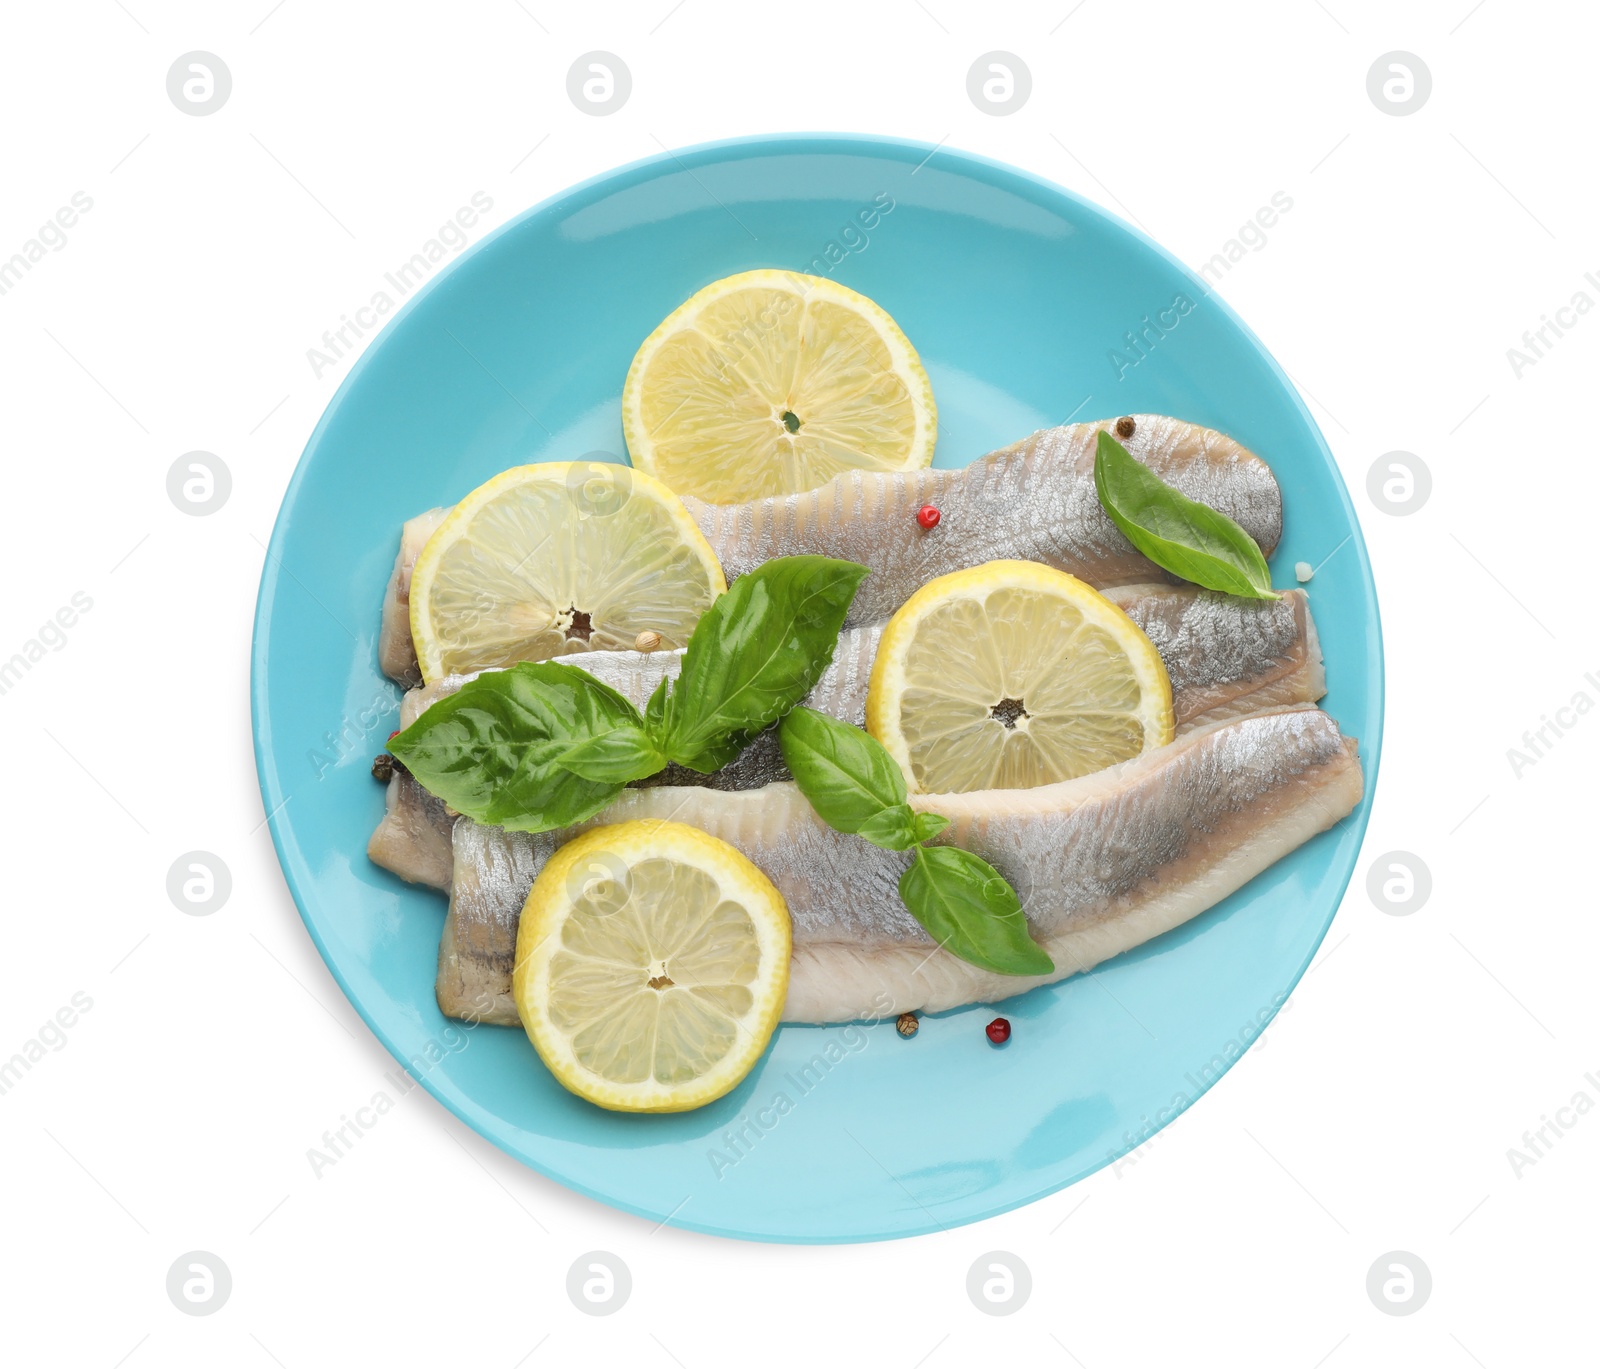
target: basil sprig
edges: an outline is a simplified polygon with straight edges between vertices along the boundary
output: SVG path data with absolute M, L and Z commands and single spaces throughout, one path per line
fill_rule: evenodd
M 1017 894 L 995 868 L 976 855 L 959 847 L 922 845 L 948 825 L 948 818 L 911 809 L 902 770 L 885 748 L 865 731 L 810 709 L 798 706 L 785 716 L 779 731 L 780 748 L 796 783 L 822 819 L 837 830 L 854 833 L 885 850 L 915 849 L 912 862 L 899 881 L 899 895 L 909 911 L 945 950 L 984 969 L 1011 975 L 1041 975 L 1055 969 L 1049 955 L 1032 939 Z
M 1163 569 L 1198 586 L 1245 598 L 1276 599 L 1280 596 L 1272 591 L 1270 571 L 1259 545 L 1236 522 L 1209 506 L 1187 497 L 1130 455 L 1124 446 L 1107 432 L 1099 432 L 1093 473 L 1100 505 L 1138 551 Z
M 678 680 L 661 684 L 642 715 L 631 702 L 582 669 L 556 662 L 524 663 L 482 675 L 430 707 L 388 745 L 427 791 L 478 822 L 535 833 L 583 821 L 609 804 L 628 782 L 653 776 L 673 760 L 705 773 L 719 769 L 813 689 L 830 662 L 848 607 L 867 567 L 824 556 L 774 558 L 740 579 L 707 610 L 691 635 Z

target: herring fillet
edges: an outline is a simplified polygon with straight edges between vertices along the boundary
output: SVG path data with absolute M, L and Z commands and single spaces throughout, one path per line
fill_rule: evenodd
M 397 768 L 386 785 L 384 811 L 368 843 L 367 852 L 370 861 L 408 881 L 448 891 L 454 867 L 451 840 L 452 819 L 442 801 L 427 791 L 407 772 Z
M 960 468 L 879 475 L 851 471 L 812 491 L 733 505 L 710 505 L 689 497 L 683 500 L 717 553 L 729 580 L 781 555 L 822 554 L 866 564 L 872 572 L 858 588 L 847 623 L 869 622 L 888 617 L 928 580 L 997 559 L 1032 560 L 1075 575 L 1097 588 L 1167 579 L 1166 573 L 1136 551 L 1101 508 L 1093 477 L 1097 438 L 1113 420 L 1046 428 Z M 1271 556 L 1282 533 L 1282 497 L 1276 480 L 1266 463 L 1223 433 L 1160 415 L 1133 415 L 1134 432 L 1122 441 L 1129 453 L 1183 493 L 1230 516 Z M 921 531 L 914 516 L 924 503 L 939 507 L 942 521 L 932 533 Z
M 916 806 L 952 819 L 941 837 L 987 858 L 1018 889 L 1034 935 L 1057 965 L 1053 975 L 1025 978 L 997 975 L 964 962 L 938 948 L 900 902 L 896 883 L 909 858 L 828 828 L 791 782 L 740 792 L 658 788 L 626 791 L 608 810 L 580 828 L 531 836 L 459 821 L 453 830 L 454 882 L 438 968 L 438 1002 L 446 1014 L 511 1025 L 517 1021 L 510 985 L 520 909 L 543 862 L 582 827 L 640 818 L 683 819 L 732 844 L 760 866 L 784 895 L 793 921 L 794 951 L 783 1021 L 824 1023 L 948 1008 L 1004 998 L 1090 968 L 1199 914 L 1356 807 L 1364 785 L 1355 746 L 1322 711 L 1303 704 L 1204 725 L 1164 747 L 1090 776 L 1041 788 L 913 798 Z
M 1315 628 L 1304 591 L 1288 591 L 1277 601 L 1250 601 L 1184 586 L 1140 585 L 1105 591 L 1155 643 L 1173 683 L 1175 725 L 1179 730 L 1276 705 L 1317 701 L 1324 693 L 1324 674 Z M 384 812 L 368 848 L 374 862 L 407 880 L 448 890 L 450 879 L 450 822 L 442 804 L 402 771 L 390 781 Z M 866 692 L 882 624 L 844 631 L 832 662 L 805 703 L 855 726 L 864 726 Z M 745 790 L 790 777 L 771 731 L 760 735 L 731 765 L 710 776 L 672 766 L 645 783 Z M 641 707 L 662 679 L 675 676 L 683 658 L 681 652 L 605 652 L 570 658 Z M 456 691 L 468 677 L 452 676 L 407 693 L 402 703 L 400 727 L 408 726 L 434 701 Z
M 1096 439 L 1112 420 L 1047 428 L 958 469 L 887 474 L 848 472 L 815 490 L 730 506 L 682 498 L 731 580 L 780 555 L 821 554 L 859 562 L 873 570 L 857 591 L 848 622 L 853 625 L 885 620 L 914 592 L 936 576 L 997 559 L 1033 560 L 1076 575 L 1098 588 L 1168 579 L 1164 573 L 1138 553 L 1104 513 L 1093 484 Z M 1268 464 L 1229 437 L 1212 429 L 1160 415 L 1133 415 L 1134 432 L 1122 441 L 1130 453 L 1184 493 L 1230 516 L 1271 556 L 1282 534 L 1282 495 Z M 413 561 L 448 509 L 435 509 L 407 522 L 385 600 L 378 659 L 385 674 L 409 686 L 420 678 L 409 628 L 409 587 Z M 919 528 L 914 515 L 927 502 L 941 509 L 941 525 L 931 532 Z
M 386 589 L 382 606 L 378 650 L 379 666 L 385 675 L 408 686 L 420 683 L 421 677 L 410 628 L 409 597 L 412 574 L 416 560 L 428 540 L 450 511 L 447 507 L 437 507 L 409 520 L 403 525 L 399 549 Z

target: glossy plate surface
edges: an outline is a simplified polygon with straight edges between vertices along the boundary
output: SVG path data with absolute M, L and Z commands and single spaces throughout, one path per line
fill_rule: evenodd
M 878 138 L 798 135 L 705 146 L 618 169 L 529 211 L 465 253 L 399 309 L 330 402 L 287 491 L 266 562 L 256 619 L 251 686 L 260 784 L 285 877 L 320 953 L 373 1032 L 445 1105 L 498 1146 L 567 1186 L 658 1222 L 759 1240 L 844 1241 L 904 1236 L 984 1218 L 1061 1188 L 1114 1159 L 1200 1095 L 1244 1050 L 1302 975 L 1336 910 L 1356 860 L 1376 775 L 1382 716 L 1382 644 L 1370 566 L 1349 498 L 1316 425 L 1260 342 L 1180 264 L 1126 225 L 1062 189 L 981 158 Z M 938 466 L 957 466 L 1043 426 L 1139 411 L 1167 413 L 1226 431 L 1270 461 L 1285 491 L 1286 536 L 1272 563 L 1277 584 L 1293 584 L 1295 562 L 1321 563 L 1310 591 L 1329 673 L 1325 706 L 1360 743 L 1369 797 L 1358 812 L 1192 923 L 1093 972 L 1003 1004 L 1014 1038 L 999 1051 L 983 1035 L 992 1006 L 929 1018 L 909 1042 L 892 1025 L 782 1028 L 758 1068 L 731 1096 L 694 1113 L 657 1118 L 606 1114 L 555 1085 L 520 1030 L 458 1025 L 439 1014 L 432 989 L 445 897 L 406 885 L 368 863 L 364 847 L 383 805 L 368 765 L 397 719 L 398 693 L 375 665 L 379 607 L 402 521 L 520 462 L 624 456 L 618 401 L 637 344 L 678 304 L 713 279 L 759 266 L 826 273 L 883 304 L 921 352 L 939 401 Z

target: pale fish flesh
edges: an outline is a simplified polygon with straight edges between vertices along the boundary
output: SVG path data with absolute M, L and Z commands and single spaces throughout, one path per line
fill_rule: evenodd
M 1036 561 L 1072 573 L 1098 588 L 1167 579 L 1163 572 L 1136 551 L 1101 509 L 1092 478 L 1096 439 L 1114 420 L 1047 428 L 956 470 L 924 470 L 900 474 L 847 473 L 811 492 L 724 506 L 683 499 L 731 579 L 779 555 L 822 554 L 867 564 L 873 571 L 858 590 L 849 621 L 856 625 L 886 619 L 916 590 L 937 576 L 999 558 Z M 1159 415 L 1132 415 L 1134 430 L 1122 441 L 1131 454 L 1181 491 L 1231 517 L 1271 555 L 1282 533 L 1282 495 L 1268 464 L 1219 431 Z M 435 510 L 407 523 L 386 598 L 378 655 L 384 672 L 407 685 L 419 678 L 409 630 L 409 583 L 414 558 L 447 510 Z M 933 504 L 942 512 L 938 528 L 924 532 L 914 517 L 923 504 Z
M 1309 705 L 1254 714 L 1198 728 L 1164 747 L 1090 776 L 1042 788 L 917 797 L 916 806 L 952 819 L 939 840 L 955 843 L 989 860 L 1019 891 L 1033 934 L 1055 963 L 1054 974 L 1024 979 L 984 971 L 941 950 L 901 904 L 896 885 L 908 859 L 827 827 L 791 782 L 740 792 L 654 788 L 628 791 L 589 825 L 645 818 L 685 820 L 740 849 L 769 876 L 785 897 L 793 923 L 794 949 L 784 1021 L 826 1023 L 995 1001 L 1088 969 L 1189 920 L 1352 811 L 1362 798 L 1363 779 L 1355 742 L 1342 736 L 1334 719 Z M 435 985 L 446 1014 L 509 1025 L 518 1021 L 510 987 L 519 914 L 534 879 L 548 857 L 582 828 L 529 836 L 461 821 L 453 832 L 455 877 Z
M 1175 723 L 1180 730 L 1278 704 L 1313 702 L 1324 694 L 1324 671 L 1314 625 L 1304 591 L 1288 591 L 1277 601 L 1250 601 L 1182 586 L 1143 585 L 1115 588 L 1106 592 L 1156 644 L 1172 680 Z M 384 814 L 367 848 L 372 861 L 405 879 L 439 888 L 449 888 L 450 819 L 442 804 L 406 774 L 397 772 L 389 784 Z M 864 726 L 866 692 L 882 624 L 844 631 L 831 664 L 805 703 L 855 726 Z M 602 652 L 571 659 L 641 707 L 662 679 L 675 677 L 681 665 L 682 651 L 650 653 Z M 773 733 L 760 735 L 733 764 L 710 776 L 672 766 L 646 783 L 746 790 L 789 777 Z M 402 702 L 400 727 L 409 726 L 430 704 L 460 688 L 470 676 L 451 676 L 408 693 Z

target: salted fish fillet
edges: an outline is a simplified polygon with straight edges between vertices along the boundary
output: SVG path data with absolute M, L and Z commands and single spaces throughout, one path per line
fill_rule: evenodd
M 384 811 L 368 843 L 367 856 L 375 864 L 410 882 L 448 891 L 454 867 L 450 832 L 456 819 L 439 799 L 432 795 L 407 772 L 397 769 L 386 785 Z
M 1175 723 L 1179 730 L 1280 704 L 1315 702 L 1325 691 L 1325 678 L 1315 627 L 1304 591 L 1288 591 L 1277 601 L 1250 601 L 1183 586 L 1139 585 L 1105 591 L 1153 641 L 1162 656 L 1173 685 Z M 408 775 L 398 772 L 389 783 L 384 814 L 368 846 L 373 861 L 410 881 L 447 889 L 450 877 L 450 819 L 443 806 Z M 882 624 L 844 631 L 831 664 L 805 703 L 855 726 L 864 726 L 868 683 Z M 682 651 L 653 653 L 605 652 L 572 658 L 572 662 L 595 675 L 641 708 L 663 678 L 674 678 L 681 667 Z M 759 736 L 731 765 L 710 776 L 672 766 L 646 783 L 746 790 L 789 777 L 773 732 Z M 409 726 L 434 701 L 458 690 L 471 676 L 452 676 L 409 692 L 402 701 L 400 727 Z
M 712 505 L 687 496 L 684 501 L 731 580 L 778 556 L 822 553 L 871 567 L 853 602 L 851 625 L 886 620 L 911 594 L 936 576 L 997 559 L 1032 560 L 1072 573 L 1098 588 L 1165 580 L 1165 573 L 1138 553 L 1103 511 L 1094 487 L 1093 468 L 1097 434 L 1113 428 L 1115 419 L 1047 428 L 958 469 L 885 474 L 850 471 L 813 491 L 731 505 Z M 1160 415 L 1133 415 L 1133 433 L 1121 439 L 1130 453 L 1184 493 L 1230 516 L 1271 556 L 1282 533 L 1282 495 L 1268 464 L 1232 439 L 1212 429 Z M 416 555 L 448 510 L 438 508 L 407 523 L 386 598 L 378 652 L 384 673 L 408 685 L 420 679 L 409 630 L 409 579 Z M 941 510 L 941 524 L 931 532 L 922 530 L 914 515 L 930 502 Z
M 901 904 L 896 886 L 909 858 L 828 828 L 789 781 L 741 792 L 654 788 L 628 791 L 590 824 L 531 836 L 460 821 L 453 830 L 454 880 L 435 988 L 445 1013 L 512 1025 L 517 1019 L 510 986 L 519 916 L 532 882 L 550 855 L 580 830 L 599 823 L 654 818 L 687 821 L 736 846 L 771 878 L 788 902 L 795 944 L 784 1021 L 826 1023 L 995 1001 L 1091 968 L 1194 917 L 1354 809 L 1364 790 L 1356 744 L 1321 710 L 1300 706 L 1261 712 L 1195 729 L 1167 746 L 1088 777 L 1039 788 L 917 797 L 916 806 L 952 820 L 941 838 L 984 856 L 1017 888 L 1034 935 L 1057 965 L 1051 975 L 1023 978 L 986 972 L 941 950 Z
M 410 628 L 409 597 L 413 568 L 425 544 L 451 510 L 447 507 L 437 507 L 403 523 L 399 550 L 386 588 L 382 607 L 378 648 L 379 666 L 385 675 L 409 687 L 421 683 L 421 675 Z

